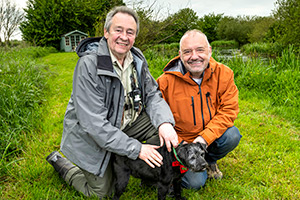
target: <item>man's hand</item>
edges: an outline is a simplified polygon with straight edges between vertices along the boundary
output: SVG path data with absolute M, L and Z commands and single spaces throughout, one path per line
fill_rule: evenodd
M 198 142 L 204 144 L 205 147 L 207 147 L 207 143 L 203 137 L 201 136 L 200 136 L 196 137 L 196 138 L 193 142 L 193 143 L 197 143 Z
M 175 149 L 178 145 L 178 137 L 176 132 L 173 127 L 170 123 L 164 123 L 160 125 L 158 130 L 159 130 L 160 145 L 163 146 L 165 140 L 166 146 L 169 152 L 171 152 L 171 143 Z
M 147 144 L 142 144 L 142 147 L 140 151 L 139 158 L 145 161 L 150 167 L 155 168 L 154 164 L 159 167 L 161 166 L 163 162 L 162 163 L 163 158 L 160 154 L 156 149 L 160 147 L 159 146 Z

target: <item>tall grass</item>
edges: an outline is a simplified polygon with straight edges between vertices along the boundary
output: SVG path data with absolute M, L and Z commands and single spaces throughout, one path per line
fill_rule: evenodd
M 211 48 L 227 48 L 225 49 L 229 48 L 234 49 L 239 47 L 239 43 L 237 41 L 233 40 L 229 40 L 227 41 L 223 40 L 220 40 L 216 41 L 211 42 L 211 44 L 209 44 L 213 47 Z
M 40 126 L 39 121 L 42 115 L 42 111 L 38 108 L 45 101 L 44 94 L 49 88 L 47 84 L 47 78 L 49 74 L 48 70 L 41 65 L 36 65 L 34 59 L 46 55 L 55 50 L 52 48 L 34 48 L 32 47 L 24 49 L 0 49 L 0 177 L 3 176 L 4 171 L 3 171 L 13 156 L 19 152 L 23 147 L 24 142 L 23 137 Z
M 276 42 L 274 43 L 250 43 L 242 46 L 241 50 L 246 54 L 251 56 L 258 57 L 264 55 L 262 56 L 268 57 L 272 57 L 274 58 L 279 57 L 281 56 L 281 52 L 284 51 L 285 47 L 281 44 Z
M 281 56 L 275 60 L 271 59 L 266 62 L 259 58 L 250 58 L 245 61 L 240 56 L 235 56 L 230 59 L 225 59 L 222 57 L 215 56 L 217 60 L 229 66 L 235 72 L 235 81 L 240 91 L 240 98 L 251 99 L 256 98 L 268 101 L 270 102 L 269 107 L 274 113 L 292 121 L 295 125 L 299 126 L 300 118 L 300 100 L 299 102 L 300 94 L 300 58 L 294 52 L 292 48 L 284 50 L 281 54 Z
M 178 55 L 179 47 L 179 43 L 171 43 L 173 44 L 169 44 L 161 45 L 161 44 L 153 46 L 148 48 L 143 52 L 145 57 L 146 57 L 149 67 L 149 69 L 152 75 L 155 79 L 159 77 L 162 74 L 164 66 L 168 63 L 169 60 Z

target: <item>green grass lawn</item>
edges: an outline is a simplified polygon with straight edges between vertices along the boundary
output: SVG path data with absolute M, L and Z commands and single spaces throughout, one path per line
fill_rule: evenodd
M 238 147 L 218 163 L 225 177 L 219 181 L 208 181 L 205 188 L 198 191 L 188 190 L 183 191 L 184 195 L 189 199 L 288 199 L 300 199 L 300 131 L 289 122 L 279 116 L 272 115 L 266 108 L 270 107 L 270 102 L 260 99 L 240 100 L 240 112 L 235 124 L 243 136 Z M 49 77 L 51 91 L 48 96 L 48 104 L 42 107 L 44 114 L 42 130 L 29 136 L 26 140 L 26 144 L 18 160 L 14 162 L 6 182 L 0 184 L 0 199 L 88 199 L 64 182 L 44 158 L 53 151 L 59 149 L 63 126 L 63 119 L 67 104 L 71 94 L 73 70 L 78 59 L 76 53 L 54 53 L 42 58 L 40 62 L 49 67 L 53 75 Z M 138 179 L 131 178 L 127 191 L 120 199 L 156 199 L 156 193 L 154 189 L 140 188 Z

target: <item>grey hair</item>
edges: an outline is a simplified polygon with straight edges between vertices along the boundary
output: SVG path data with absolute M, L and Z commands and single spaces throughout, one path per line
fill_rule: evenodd
M 210 46 L 210 44 L 208 40 L 206 35 L 201 31 L 197 29 L 194 29 L 186 31 L 182 37 L 181 36 L 180 42 L 180 46 L 181 48 L 182 41 L 185 36 L 193 33 L 199 33 L 204 36 L 205 39 L 208 45 L 209 48 Z
M 138 35 L 139 29 L 139 19 L 137 13 L 132 9 L 125 6 L 119 6 L 115 7 L 107 14 L 105 22 L 104 27 L 108 33 L 112 23 L 112 18 L 113 18 L 115 14 L 120 13 L 124 13 L 129 15 L 133 17 L 135 21 L 137 26 L 136 35 Z

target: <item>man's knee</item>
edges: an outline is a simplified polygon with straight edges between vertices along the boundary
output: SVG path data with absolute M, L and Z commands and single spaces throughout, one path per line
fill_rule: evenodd
M 223 134 L 227 137 L 226 140 L 227 145 L 234 147 L 236 147 L 239 143 L 242 136 L 241 135 L 237 127 L 233 126 L 233 127 L 228 128 L 226 132 Z
M 212 163 L 224 157 L 225 156 L 231 151 L 236 148 L 239 143 L 241 137 L 239 130 L 234 126 L 229 128 L 228 128 L 223 135 L 208 147 L 208 154 L 206 157 L 207 161 Z
M 198 180 L 199 181 L 195 180 L 191 180 L 190 182 L 186 183 L 182 183 L 182 186 L 187 189 L 193 189 L 198 190 L 202 188 L 203 186 L 204 188 L 205 182 L 206 181 Z
M 188 174 L 183 176 L 182 179 L 182 187 L 188 189 L 193 189 L 197 190 L 201 189 L 205 185 L 207 178 L 207 173 L 205 170 L 204 172 L 192 173 L 189 171 L 188 170 Z
M 114 179 L 110 165 L 109 165 L 103 177 L 100 177 L 86 171 L 77 167 L 77 171 L 76 171 L 72 169 L 71 168 L 70 173 L 67 174 L 68 180 L 65 180 L 78 191 L 83 193 L 85 196 L 89 197 L 94 196 L 98 196 L 98 198 L 102 198 L 106 196 L 110 196 L 112 193 L 114 188 L 113 187 L 113 181 Z

